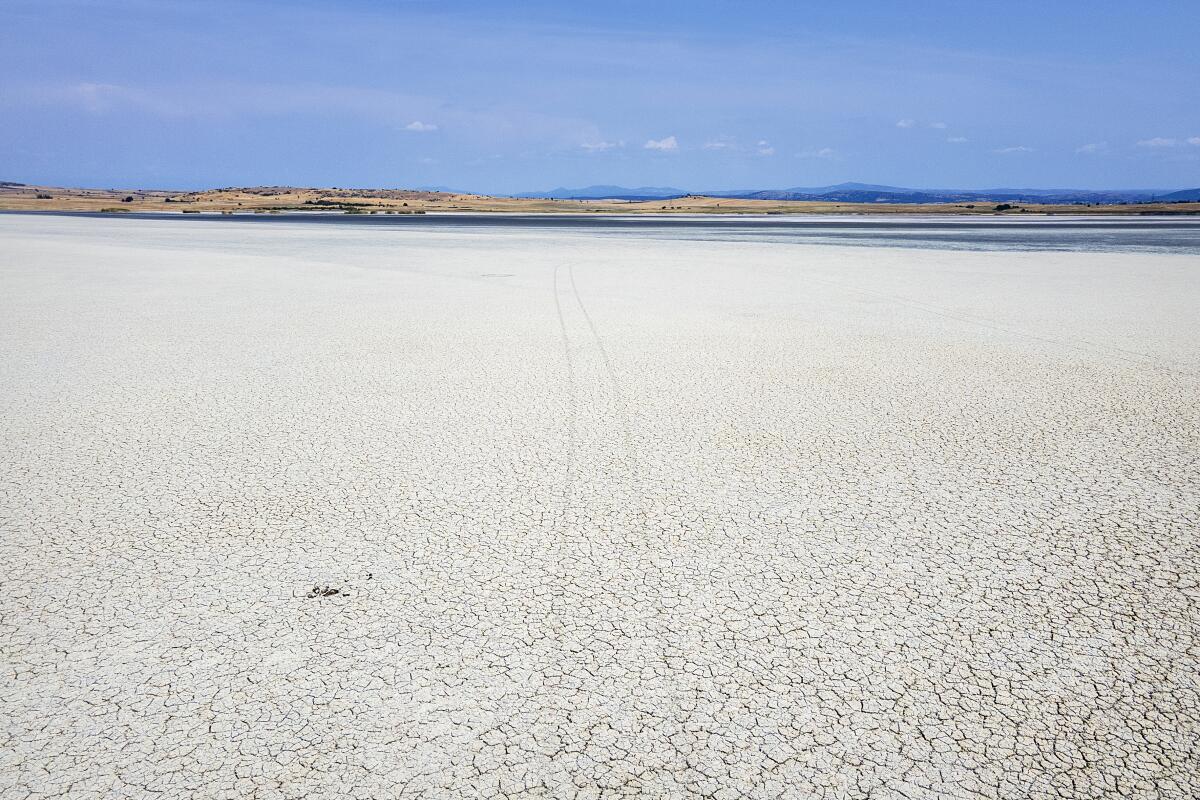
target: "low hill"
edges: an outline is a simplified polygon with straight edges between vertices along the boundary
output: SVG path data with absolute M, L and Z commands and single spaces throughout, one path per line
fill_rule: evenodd
M 1032 201 L 992 199 L 963 202 L 934 202 L 922 200 L 929 195 L 917 192 L 909 195 L 877 189 L 822 187 L 829 190 L 817 195 L 800 192 L 756 193 L 734 197 L 692 194 L 670 197 L 575 198 L 571 199 L 499 197 L 478 194 L 400 189 L 311 188 L 275 186 L 226 188 L 197 191 L 138 189 L 80 189 L 0 182 L 0 210 L 171 213 L 198 214 L 292 213 L 392 215 L 465 212 L 531 214 L 553 213 L 590 214 L 722 215 L 841 214 L 882 216 L 904 214 L 966 215 L 1019 214 L 1195 214 L 1200 212 L 1200 202 L 1127 202 L 1123 204 L 1094 204 L 1087 206 L 1040 197 Z M 881 194 L 892 197 L 881 202 Z

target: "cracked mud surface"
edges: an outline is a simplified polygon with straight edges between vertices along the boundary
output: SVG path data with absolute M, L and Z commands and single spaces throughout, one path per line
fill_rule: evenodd
M 539 231 L 466 232 L 0 217 L 0 719 L 0 797 L 406 798 L 410 797 L 1185 798 L 1200 794 L 1200 562 L 1200 263 L 1195 255 L 931 251 L 659 240 Z

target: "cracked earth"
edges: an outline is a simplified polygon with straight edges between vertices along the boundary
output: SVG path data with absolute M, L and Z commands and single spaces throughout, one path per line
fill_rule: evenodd
M 1200 795 L 1200 263 L 1195 255 L 949 251 L 707 241 L 533 230 L 469 231 L 0 216 L 0 798 L 266 798 L 1188 798 Z

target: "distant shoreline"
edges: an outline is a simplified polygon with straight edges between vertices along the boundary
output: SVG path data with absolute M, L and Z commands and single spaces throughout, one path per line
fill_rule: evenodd
M 608 225 L 638 227 L 659 224 L 682 227 L 702 227 L 706 226 L 805 229 L 861 228 L 887 230 L 909 227 L 952 230 L 1005 228 L 1010 229 L 1156 229 L 1176 225 L 1190 229 L 1200 226 L 1200 212 L 1181 214 L 1162 213 L 1116 214 L 1090 213 L 965 214 L 895 213 L 888 214 L 844 213 L 781 214 L 748 212 L 716 214 L 596 212 L 590 213 L 460 210 L 405 215 L 369 214 L 350 215 L 337 211 L 273 211 L 266 213 L 250 210 L 226 211 L 208 210 L 189 212 L 125 209 L 111 212 L 73 209 L 24 209 L 0 208 L 0 215 L 25 216 L 59 216 L 83 218 L 204 221 L 271 221 L 340 223 L 411 224 L 544 224 L 568 226 Z
M 565 200 L 503 197 L 409 190 L 335 189 L 268 187 L 180 192 L 154 190 L 81 189 L 0 183 L 0 211 L 189 214 L 202 213 L 391 215 L 396 216 L 459 212 L 495 214 L 602 215 L 807 216 L 848 215 L 883 217 L 906 215 L 1009 217 L 1033 215 L 1110 216 L 1200 216 L 1200 202 L 1152 202 L 1100 205 L 976 201 L 960 203 L 875 203 L 741 199 L 695 195 L 661 200 Z

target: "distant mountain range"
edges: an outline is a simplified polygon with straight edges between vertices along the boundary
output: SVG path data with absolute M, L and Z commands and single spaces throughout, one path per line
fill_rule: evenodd
M 620 199 L 637 200 L 674 198 L 686 196 L 689 192 L 671 187 L 644 187 L 630 188 L 612 185 L 594 185 L 575 189 L 561 187 L 543 192 L 529 192 L 510 195 L 517 198 L 578 199 Z
M 858 183 L 842 183 L 829 186 L 761 190 L 753 189 L 688 191 L 671 187 L 642 187 L 632 188 L 609 185 L 596 185 L 573 189 L 563 187 L 544 192 L 530 192 L 512 195 L 521 198 L 577 199 L 615 199 L 636 200 L 669 199 L 693 195 L 747 199 L 860 203 L 951 203 L 974 202 L 1081 203 L 1108 204 L 1162 201 L 1171 202 L 1200 201 L 1200 188 L 1176 191 L 1156 190 L 1017 189 L 1011 188 L 977 189 L 919 189 Z
M 1200 188 L 1194 189 L 1186 189 L 1162 195 L 1157 199 L 1170 202 L 1195 202 L 1200 201 Z

